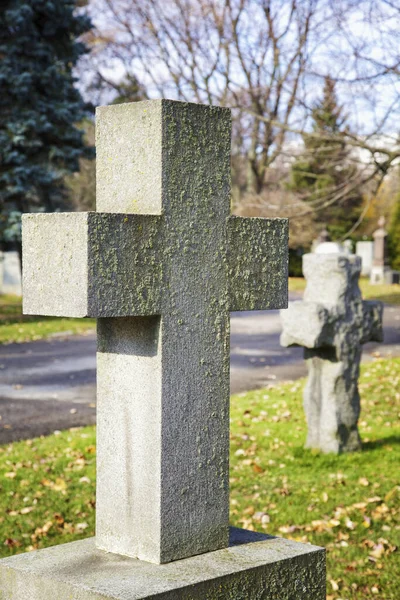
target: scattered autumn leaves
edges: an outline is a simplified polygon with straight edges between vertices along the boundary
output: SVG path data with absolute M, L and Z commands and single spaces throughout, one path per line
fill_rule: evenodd
M 21 442 L 2 447 L 0 451 L 0 469 L 4 471 L 0 481 L 1 488 L 0 493 L 3 510 L 0 519 L 0 532 L 4 534 L 2 556 L 24 551 L 28 551 L 59 543 L 70 541 L 94 533 L 95 484 L 95 448 L 94 441 L 95 433 L 93 428 L 79 429 L 80 428 L 37 440 Z
M 239 526 L 322 546 L 327 548 L 328 573 L 327 600 L 397 599 L 400 582 L 400 554 L 397 548 L 400 544 L 400 458 L 399 454 L 400 430 L 400 359 L 375 361 L 363 367 L 360 387 L 363 407 L 360 429 L 364 444 L 362 452 L 339 456 L 323 455 L 303 449 L 306 432 L 302 407 L 302 381 L 232 397 L 231 449 L 231 521 Z
M 364 443 L 362 452 L 341 456 L 323 455 L 303 449 L 306 431 L 302 407 L 302 382 L 282 385 L 233 397 L 231 417 L 231 521 L 235 525 L 326 547 L 328 564 L 327 600 L 396 600 L 400 584 L 400 538 L 400 359 L 375 361 L 363 369 L 360 387 L 363 409 L 359 427 Z M 2 505 L 0 520 L 0 549 L 3 556 L 82 538 L 94 534 L 95 490 L 95 428 L 73 430 L 36 440 L 11 444 L 0 448 L 0 501 Z

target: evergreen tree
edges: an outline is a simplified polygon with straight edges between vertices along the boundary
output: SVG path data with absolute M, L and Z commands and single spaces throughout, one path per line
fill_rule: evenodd
M 295 161 L 292 167 L 290 189 L 297 192 L 303 199 L 316 205 L 323 204 L 325 200 L 329 202 L 356 174 L 356 167 L 349 162 L 349 152 L 342 134 L 346 133 L 345 117 L 342 113 L 342 109 L 338 104 L 335 92 L 335 82 L 326 76 L 322 100 L 317 103 L 312 111 L 312 131 L 314 135 L 305 135 L 303 139 L 304 143 L 304 154 Z M 333 239 L 340 237 L 350 229 L 360 215 L 362 200 L 362 195 L 360 189 L 348 193 L 342 198 L 325 207 L 314 215 L 315 221 L 326 226 Z
M 74 14 L 75 0 L 3 0 L 0 6 L 0 196 L 2 225 L 0 229 L 0 241 L 10 237 L 10 228 L 15 220 L 15 214 L 40 210 L 53 211 L 62 206 L 65 201 L 63 179 L 66 174 L 79 170 L 79 157 L 93 155 L 93 149 L 84 146 L 82 130 L 75 125 L 88 114 L 88 109 L 74 83 L 72 70 L 78 59 L 85 51 L 85 46 L 77 40 L 90 26 L 90 21 L 85 17 Z

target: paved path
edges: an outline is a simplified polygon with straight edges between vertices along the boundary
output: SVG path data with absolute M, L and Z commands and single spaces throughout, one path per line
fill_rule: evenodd
M 52 433 L 55 429 L 61 429 L 95 422 L 95 389 L 96 369 L 95 359 L 96 343 L 94 334 L 82 336 L 63 337 L 21 344 L 0 345 L 0 443 Z
M 293 380 L 306 375 L 307 371 L 303 356 L 303 348 L 282 348 L 279 343 L 281 329 L 279 311 L 233 313 L 231 320 L 231 389 L 233 393 L 266 386 L 277 381 Z M 378 353 L 382 356 L 400 356 L 400 306 L 385 306 L 384 315 L 384 344 L 372 343 L 364 345 L 362 358 L 364 362 L 372 360 Z
M 0 443 L 47 434 L 56 430 L 95 422 L 95 334 L 77 337 L 60 337 L 45 341 L 0 346 Z M 233 313 L 231 319 L 231 390 L 235 393 L 268 385 L 278 381 L 298 378 L 306 374 L 302 348 L 285 349 L 279 346 L 280 324 L 278 311 L 256 312 Z M 386 306 L 384 314 L 385 344 L 369 344 L 364 347 L 363 361 L 370 360 L 377 351 L 383 356 L 400 356 L 400 307 Z

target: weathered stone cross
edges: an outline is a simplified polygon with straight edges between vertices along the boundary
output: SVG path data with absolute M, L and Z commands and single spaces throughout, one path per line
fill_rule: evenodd
M 283 329 L 281 340 L 282 346 L 303 346 L 310 376 L 304 391 L 304 405 L 308 427 L 306 447 L 319 449 L 325 452 L 337 453 L 358 450 L 361 445 L 357 424 L 360 412 L 360 398 L 358 388 L 362 344 L 371 341 L 382 341 L 382 320 L 383 304 L 378 301 L 363 301 L 358 283 L 361 267 L 361 258 L 337 253 L 321 254 L 314 253 L 303 255 L 303 272 L 307 282 L 303 301 L 291 303 L 289 309 L 281 312 Z
M 283 308 L 287 301 L 287 220 L 249 219 L 230 217 L 230 110 L 170 101 L 148 101 L 100 108 L 97 114 L 97 212 L 31 215 L 23 217 L 24 313 L 81 317 L 89 316 L 98 318 L 97 391 L 97 471 L 96 544 L 104 550 L 160 563 L 219 549 L 228 546 L 229 364 L 229 311 Z

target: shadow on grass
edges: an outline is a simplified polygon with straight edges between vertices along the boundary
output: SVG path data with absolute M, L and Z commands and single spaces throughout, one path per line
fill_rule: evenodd
M 362 443 L 362 452 L 375 450 L 380 449 L 385 446 L 396 445 L 400 444 L 400 436 L 393 435 L 382 439 L 365 442 Z
M 55 320 L 57 317 L 36 316 L 20 315 L 17 316 L 0 314 L 0 325 L 13 325 L 17 323 L 19 324 L 28 323 L 35 323 L 44 321 L 49 320 Z
M 305 447 L 298 447 L 293 449 L 293 456 L 303 462 L 304 466 L 313 466 L 322 463 L 326 466 L 334 466 L 340 457 L 347 457 L 356 456 L 361 457 L 367 453 L 376 451 L 386 447 L 400 444 L 400 436 L 393 435 L 385 438 L 363 442 L 361 450 L 356 452 L 335 454 L 333 453 L 323 453 L 317 449 L 313 450 Z

